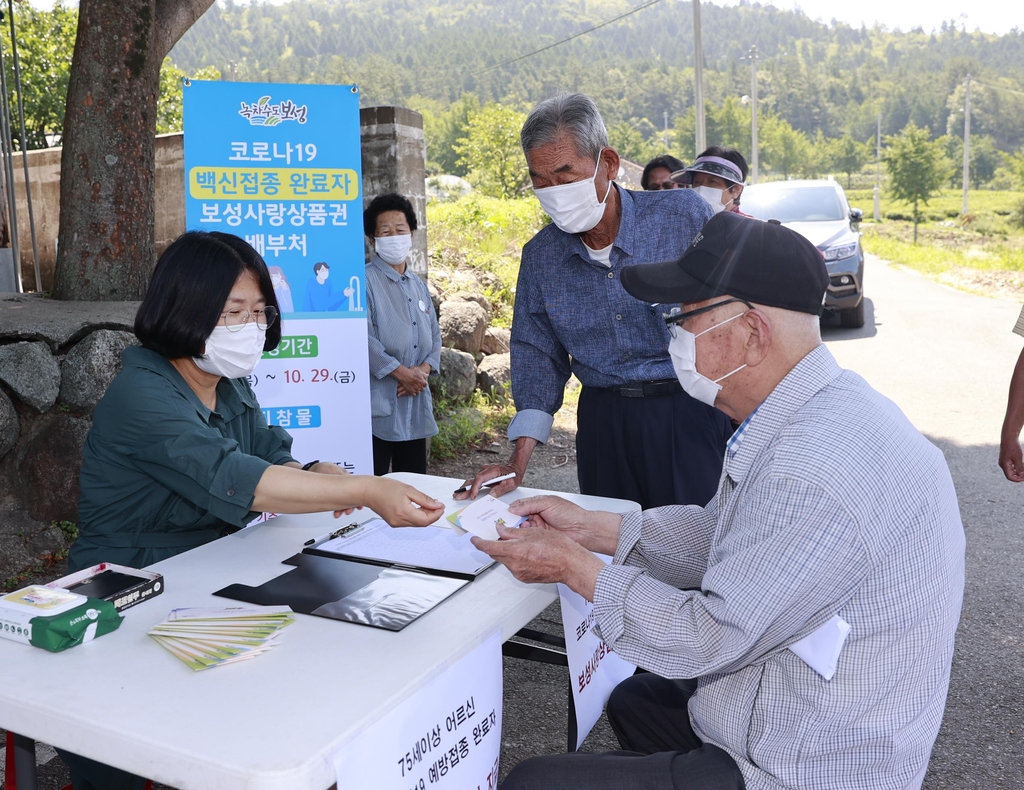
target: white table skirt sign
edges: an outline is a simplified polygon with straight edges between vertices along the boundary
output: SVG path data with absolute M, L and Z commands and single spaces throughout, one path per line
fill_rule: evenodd
M 497 790 L 502 718 L 502 675 L 501 634 L 496 632 L 433 678 L 354 739 L 332 757 L 339 790 L 425 790 L 429 788 L 457 790 Z
M 618 683 L 634 674 L 636 667 L 619 657 L 594 631 L 594 605 L 563 584 L 558 584 L 569 672 L 576 718 L 576 747 L 577 751 L 599 718 L 612 691 Z M 599 555 L 607 564 L 611 558 L 604 555 Z

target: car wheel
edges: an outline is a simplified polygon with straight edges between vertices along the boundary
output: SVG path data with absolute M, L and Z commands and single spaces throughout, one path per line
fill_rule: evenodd
M 840 320 L 842 328 L 862 328 L 865 323 L 865 306 L 863 298 L 856 308 L 840 311 Z

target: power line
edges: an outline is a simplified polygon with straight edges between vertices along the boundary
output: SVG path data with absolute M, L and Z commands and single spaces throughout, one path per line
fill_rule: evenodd
M 987 88 L 993 90 L 1001 91 L 1024 97 L 1024 92 L 1014 90 L 1007 88 L 988 85 L 977 81 L 972 79 L 973 83 L 981 87 Z
M 661 0 L 650 0 L 628 11 L 599 23 L 587 29 L 518 57 L 513 58 L 482 70 L 480 73 L 485 73 L 525 59 L 560 45 L 618 21 L 647 8 L 661 2 Z

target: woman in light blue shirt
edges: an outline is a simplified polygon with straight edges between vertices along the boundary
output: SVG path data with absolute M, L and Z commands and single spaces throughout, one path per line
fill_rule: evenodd
M 383 475 L 389 471 L 426 472 L 427 442 L 438 431 L 433 415 L 431 394 L 427 382 L 430 373 L 439 371 L 441 342 L 440 329 L 426 284 L 407 267 L 413 233 L 417 228 L 416 216 L 409 200 L 397 193 L 375 197 L 364 213 L 364 232 L 373 240 L 375 253 L 366 268 L 366 281 L 374 474 Z

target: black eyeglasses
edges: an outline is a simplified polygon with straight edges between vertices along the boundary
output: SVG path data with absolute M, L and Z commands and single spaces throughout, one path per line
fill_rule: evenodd
M 249 321 L 254 321 L 259 329 L 265 330 L 274 323 L 278 316 L 277 310 L 273 306 L 268 306 L 256 311 L 240 310 L 227 311 L 221 314 L 223 325 L 230 331 L 235 332 L 240 331 Z
M 675 337 L 677 328 L 687 320 L 696 316 L 710 311 L 722 306 L 734 303 L 742 303 L 749 309 L 754 309 L 752 304 L 745 300 L 740 298 L 732 298 L 694 310 L 683 312 L 678 307 L 673 309 L 667 314 L 663 315 L 663 319 L 672 337 Z

